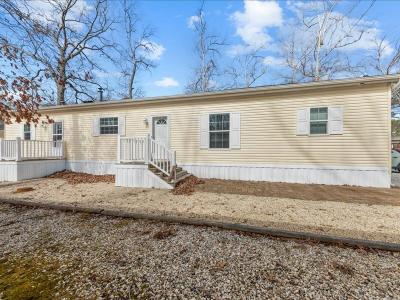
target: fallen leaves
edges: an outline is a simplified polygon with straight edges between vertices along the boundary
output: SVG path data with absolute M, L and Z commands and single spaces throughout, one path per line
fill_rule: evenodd
M 195 186 L 199 184 L 203 184 L 205 182 L 204 181 L 192 175 L 183 180 L 184 181 L 179 182 L 177 186 L 173 189 L 172 193 L 175 195 L 191 195 L 193 194 L 195 190 Z
M 18 188 L 13 192 L 16 193 L 21 193 L 28 192 L 36 190 L 35 189 L 31 187 L 20 187 L 22 188 Z
M 115 176 L 113 175 L 95 175 L 84 173 L 75 172 L 69 171 L 61 171 L 63 172 L 58 172 L 48 176 L 50 178 L 63 179 L 67 181 L 68 183 L 73 185 L 83 183 L 96 183 L 100 182 L 109 183 L 114 183 L 115 181 Z

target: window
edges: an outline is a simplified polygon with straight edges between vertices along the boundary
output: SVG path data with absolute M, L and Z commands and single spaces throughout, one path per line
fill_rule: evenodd
M 328 108 L 326 107 L 321 107 L 317 108 L 311 108 L 310 111 L 310 134 L 327 134 L 328 124 Z
M 229 148 L 230 128 L 230 116 L 228 112 L 224 114 L 210 114 L 209 117 L 209 148 L 219 149 L 220 148 Z
M 167 121 L 166 118 L 161 118 L 157 120 L 156 123 L 158 125 L 167 125 Z
M 24 124 L 23 132 L 23 136 L 24 140 L 31 140 L 31 125 L 29 124 Z
M 63 123 L 61 122 L 54 122 L 53 125 L 53 141 L 55 142 L 64 140 L 63 139 Z
M 100 133 L 101 135 L 114 134 L 118 134 L 118 117 L 108 117 L 106 118 L 100 118 Z
M 0 121 L 0 131 L 3 131 L 4 129 L 4 122 Z

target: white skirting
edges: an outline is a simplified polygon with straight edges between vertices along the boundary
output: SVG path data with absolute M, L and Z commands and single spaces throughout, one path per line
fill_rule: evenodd
M 17 181 L 36 178 L 44 177 L 59 171 L 65 170 L 66 166 L 65 160 L 39 160 L 35 161 L 23 161 L 19 162 L 11 161 L 4 161 L 0 162 L 0 181 Z
M 76 172 L 80 172 L 85 173 L 97 175 L 112 174 L 113 176 L 116 172 L 115 171 L 115 167 L 116 161 L 88 161 L 90 160 L 83 161 L 67 160 L 66 165 L 66 169 L 69 170 Z
M 343 185 L 382 187 L 389 188 L 391 183 L 390 170 L 383 168 L 355 167 L 347 166 L 332 167 L 310 166 L 280 166 L 258 165 L 218 165 L 178 163 L 179 166 L 196 176 L 202 178 L 210 178 L 232 180 L 264 181 L 277 182 L 312 184 Z
M 115 186 L 130 187 L 149 188 L 168 189 L 172 189 L 172 187 L 160 178 L 150 171 L 148 170 L 148 166 L 144 164 L 116 164 L 115 167 L 116 173 Z

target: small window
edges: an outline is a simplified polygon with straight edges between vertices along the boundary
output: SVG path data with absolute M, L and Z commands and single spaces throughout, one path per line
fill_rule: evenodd
M 118 134 L 118 117 L 109 117 L 107 118 L 100 118 L 100 133 L 101 135 L 114 134 Z
M 226 114 L 209 114 L 209 133 L 210 135 L 209 148 L 213 149 L 229 148 L 230 128 L 230 116 L 227 112 Z
M 53 141 L 55 142 L 64 140 L 63 139 L 63 123 L 61 122 L 54 122 L 53 125 Z
M 161 118 L 157 120 L 156 123 L 158 125 L 167 125 L 167 120 L 165 118 Z
M 3 131 L 4 129 L 4 122 L 0 121 L 0 131 Z
M 327 134 L 328 124 L 328 108 L 326 107 L 321 107 L 317 108 L 311 108 L 310 111 L 310 133 L 311 135 L 316 134 Z
M 24 140 L 31 140 L 31 125 L 29 124 L 24 124 L 23 134 L 24 136 Z

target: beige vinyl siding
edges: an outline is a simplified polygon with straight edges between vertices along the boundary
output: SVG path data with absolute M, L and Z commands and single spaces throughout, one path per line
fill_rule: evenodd
M 172 149 L 176 150 L 178 163 L 236 164 L 347 166 L 388 167 L 390 163 L 390 85 L 385 83 L 345 87 L 336 87 L 316 90 L 287 92 L 254 97 L 239 98 L 230 96 L 220 99 L 209 100 L 199 99 L 178 102 L 174 101 L 133 105 L 120 108 L 103 108 L 99 109 L 95 106 L 78 110 L 50 112 L 51 118 L 64 121 L 64 138 L 66 142 L 67 158 L 71 160 L 87 160 L 116 161 L 117 135 L 92 137 L 92 119 L 101 116 L 126 116 L 126 137 L 142 137 L 150 132 L 150 126 L 146 128 L 144 119 L 153 116 L 168 115 L 170 127 L 170 144 Z M 239 112 L 241 121 L 241 148 L 233 150 L 220 149 L 200 150 L 200 137 L 199 120 L 202 113 Z M 296 118 L 298 109 L 308 107 L 321 107 L 324 106 L 342 106 L 344 113 L 344 135 L 308 136 L 296 136 Z M 39 127 L 37 131 L 37 139 L 51 139 L 51 129 Z M 7 127 L 6 138 L 13 138 L 20 132 L 12 125 Z

